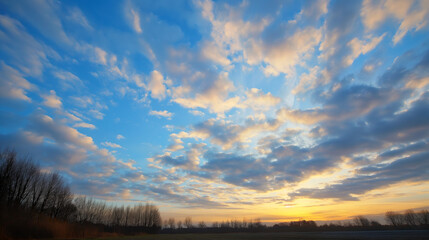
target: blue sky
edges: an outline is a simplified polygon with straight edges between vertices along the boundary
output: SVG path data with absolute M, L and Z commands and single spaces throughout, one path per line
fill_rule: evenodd
M 307 217 L 319 220 L 348 218 L 358 214 L 375 214 L 387 211 L 427 207 L 429 175 L 429 76 L 428 1 L 46 1 L 0 1 L 0 144 L 32 157 L 47 171 L 59 171 L 69 183 L 74 193 L 120 203 L 152 202 L 160 206 L 162 214 L 179 218 L 189 215 L 208 220 L 236 217 L 259 217 L 268 222 Z

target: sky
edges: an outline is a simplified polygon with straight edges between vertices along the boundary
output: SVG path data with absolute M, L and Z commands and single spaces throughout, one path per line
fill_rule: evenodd
M 30 156 L 44 171 L 59 172 L 76 195 L 84 195 L 117 204 L 155 203 L 164 217 L 174 217 L 178 220 L 190 215 L 195 220 L 215 221 L 225 219 L 260 218 L 262 222 L 280 222 L 300 219 L 325 220 L 349 219 L 357 215 L 383 214 L 387 211 L 428 208 L 429 198 L 429 1 L 183 1 L 86 1 L 0 0 L 0 147 L 14 149 L 23 156 Z

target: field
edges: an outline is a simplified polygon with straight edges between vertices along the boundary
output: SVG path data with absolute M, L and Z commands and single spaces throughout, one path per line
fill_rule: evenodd
M 426 230 L 422 231 L 411 231 L 363 231 L 333 232 L 316 232 L 272 233 L 237 233 L 215 234 L 168 234 L 148 235 L 136 237 L 131 237 L 111 238 L 111 240 L 260 240 L 275 240 L 279 239 L 294 240 L 303 239 L 342 240 L 342 239 L 347 240 L 367 239 L 376 240 L 406 240 L 410 239 L 417 240 L 429 239 L 429 231 Z

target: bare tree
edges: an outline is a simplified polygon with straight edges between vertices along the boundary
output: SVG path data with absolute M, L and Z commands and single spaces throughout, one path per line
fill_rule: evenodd
M 212 223 L 212 228 L 219 228 L 220 224 L 219 226 L 219 222 L 216 221 Z
M 190 217 L 186 217 L 184 221 L 184 225 L 186 226 L 186 228 L 190 229 L 188 228 L 193 228 L 192 222 L 192 218 Z
M 404 219 L 407 225 L 414 226 L 418 225 L 417 224 L 417 217 L 413 210 L 409 209 L 411 210 L 407 210 L 404 214 Z
M 0 202 L 9 206 L 24 208 L 28 208 L 34 211 L 38 211 L 52 217 L 65 219 L 69 217 L 75 209 L 72 205 L 72 200 L 73 196 L 68 187 L 58 173 L 42 173 L 39 167 L 32 162 L 28 157 L 22 158 L 18 158 L 16 152 L 8 150 L 0 152 Z
M 168 221 L 168 225 L 170 229 L 175 229 L 175 219 L 173 218 L 169 218 Z
M 390 211 L 386 213 L 386 221 L 392 225 L 396 227 L 402 225 L 403 225 L 403 216 L 392 211 Z
M 417 215 L 418 217 L 418 221 L 420 225 L 428 225 L 429 223 L 429 211 L 427 210 L 421 210 Z
M 178 220 L 177 223 L 177 227 L 178 229 L 182 229 L 183 228 L 183 224 L 181 220 Z
M 123 219 L 124 215 L 124 206 L 118 207 L 117 206 L 112 209 L 111 220 L 111 225 L 114 226 L 121 226 L 122 224 Z
M 357 216 L 354 218 L 354 222 L 356 226 L 366 227 L 370 226 L 370 220 L 367 218 L 363 216 Z
M 201 228 L 206 228 L 207 226 L 205 222 L 204 221 L 200 221 L 198 224 L 198 227 Z

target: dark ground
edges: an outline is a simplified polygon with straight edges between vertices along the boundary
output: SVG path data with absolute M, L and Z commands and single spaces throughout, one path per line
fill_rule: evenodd
M 112 238 L 118 240 L 177 240 L 246 240 L 278 240 L 282 239 L 291 240 L 307 239 L 338 240 L 356 240 L 360 239 L 381 240 L 429 240 L 429 230 L 399 230 L 395 231 L 356 231 L 334 232 L 294 232 L 272 233 L 230 233 L 208 234 L 163 234 L 126 237 Z

